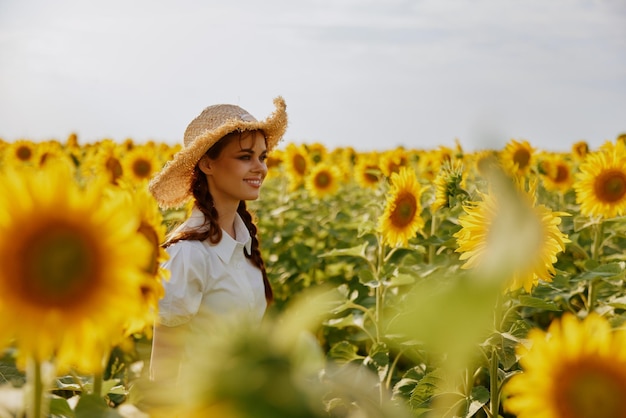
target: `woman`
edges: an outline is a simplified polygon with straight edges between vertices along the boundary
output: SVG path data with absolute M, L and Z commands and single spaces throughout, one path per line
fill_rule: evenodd
M 150 181 L 149 187 L 161 208 L 179 207 L 193 197 L 194 203 L 190 217 L 169 235 L 164 245 L 170 257 L 163 266 L 171 272 L 170 280 L 164 283 L 165 294 L 159 303 L 159 323 L 154 329 L 151 370 L 153 380 L 176 377 L 181 362 L 185 357 L 185 341 L 188 335 L 206 335 L 219 318 L 245 315 L 247 319 L 261 321 L 272 295 L 256 235 L 257 231 L 245 202 L 258 198 L 261 185 L 267 173 L 266 158 L 282 137 L 287 127 L 286 105 L 281 96 L 273 100 L 276 110 L 265 121 L 258 121 L 244 109 L 234 105 L 215 105 L 207 108 L 189 124 L 185 132 L 183 149 Z

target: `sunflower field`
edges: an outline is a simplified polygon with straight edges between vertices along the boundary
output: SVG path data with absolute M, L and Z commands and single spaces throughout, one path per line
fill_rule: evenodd
M 0 141 L 0 418 L 187 417 L 279 418 L 296 417 L 555 418 L 626 417 L 626 217 L 626 135 L 621 135 L 592 151 L 584 141 L 574 143 L 568 152 L 551 152 L 533 146 L 526 140 L 511 139 L 504 148 L 467 152 L 460 146 L 363 152 L 350 148 L 328 149 L 319 143 L 285 144 L 271 154 L 260 200 L 248 204 L 256 219 L 261 246 L 275 298 L 261 327 L 237 322 L 193 341 L 197 356 L 177 382 L 153 382 L 149 377 L 152 328 L 168 274 L 160 265 L 168 256 L 160 246 L 169 230 L 185 219 L 192 207 L 160 210 L 147 190 L 147 182 L 181 148 L 163 143 L 103 140 L 81 144 L 74 133 L 63 141 Z

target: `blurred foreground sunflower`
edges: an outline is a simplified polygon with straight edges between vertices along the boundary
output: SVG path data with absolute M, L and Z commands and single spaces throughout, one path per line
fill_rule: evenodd
M 384 212 L 379 219 L 379 230 L 382 234 L 383 238 L 383 242 L 390 246 L 407 245 L 409 240 L 424 226 L 424 221 L 421 215 L 422 206 L 420 200 L 422 194 L 424 190 L 419 183 L 414 170 L 407 167 L 402 167 L 398 173 L 393 173 L 391 177 L 391 187 L 389 191 Z
M 342 366 L 327 360 L 314 334 L 333 309 L 341 304 L 338 293 L 320 288 L 313 291 L 309 289 L 291 301 L 284 311 L 276 315 L 268 315 L 262 324 L 254 324 L 240 317 L 222 318 L 212 321 L 210 333 L 190 335 L 184 342 L 190 356 L 182 362 L 177 387 L 170 379 L 138 382 L 144 396 L 144 410 L 153 418 L 183 417 L 188 418 L 220 417 L 231 418 L 408 418 L 410 415 L 403 405 L 391 401 L 387 393 L 381 397 L 376 374 L 350 363 Z
M 45 361 L 53 359 L 59 369 L 74 367 L 85 372 L 101 371 L 104 355 L 121 336 L 122 325 L 130 318 L 143 315 L 137 299 L 138 290 L 146 279 L 145 266 L 150 257 L 150 247 L 145 237 L 137 233 L 139 222 L 137 212 L 123 201 L 119 194 L 103 194 L 99 186 L 80 188 L 62 164 L 36 170 L 6 171 L 0 178 L 0 253 L 4 254 L 0 268 L 0 335 L 6 336 L 18 350 L 18 361 L 23 367 L 26 359 Z
M 147 187 L 135 187 L 127 181 L 121 181 L 119 186 L 110 186 L 108 190 L 111 193 L 126 191 L 128 202 L 137 212 L 140 220 L 137 232 L 145 237 L 149 243 L 151 251 L 149 257 L 145 259 L 144 271 L 148 274 L 138 290 L 139 303 L 143 306 L 141 310 L 143 316 L 130 317 L 126 329 L 127 334 L 142 333 L 151 338 L 153 325 L 158 307 L 158 301 L 164 295 L 163 280 L 169 280 L 169 271 L 162 266 L 169 256 L 161 244 L 165 241 L 166 227 L 161 213 L 153 195 L 148 191 Z
M 553 264 L 557 261 L 557 254 L 565 250 L 565 245 L 569 240 L 566 235 L 560 231 L 561 216 L 566 216 L 566 213 L 554 212 L 547 206 L 535 203 L 530 193 L 519 189 L 513 182 L 509 183 L 505 178 L 504 187 L 498 187 L 488 193 L 480 193 L 482 200 L 468 203 L 464 207 L 466 214 L 459 217 L 460 230 L 454 234 L 458 245 L 457 252 L 461 253 L 460 260 L 466 261 L 461 268 L 480 268 L 493 273 L 506 273 L 506 287 L 510 290 L 515 290 L 523 287 L 528 292 L 540 279 L 550 281 L 555 272 Z
M 529 349 L 522 346 L 518 347 L 518 353 L 521 357 L 520 362 L 523 372 L 512 377 L 503 390 L 508 397 L 503 406 L 519 418 L 626 418 L 626 410 L 623 403 L 626 398 L 626 330 L 613 331 L 607 320 L 593 312 L 583 320 L 579 320 L 573 314 L 567 313 L 559 320 L 553 321 L 547 332 L 535 329 L 530 332 L 529 337 L 531 345 Z
M 576 199 L 580 206 L 580 211 L 583 216 L 600 216 L 604 218 L 610 218 L 623 215 L 626 210 L 626 149 L 622 140 L 614 143 L 608 141 L 596 152 L 588 154 L 584 162 L 580 165 L 573 188 L 576 192 Z

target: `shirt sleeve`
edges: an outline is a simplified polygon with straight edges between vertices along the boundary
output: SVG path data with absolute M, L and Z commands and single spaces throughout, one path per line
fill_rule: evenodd
M 201 256 L 201 250 L 196 246 L 197 242 L 191 241 L 180 241 L 167 248 L 169 258 L 162 266 L 171 272 L 169 281 L 164 282 L 165 295 L 159 302 L 159 317 L 161 325 L 170 326 L 178 326 L 187 323 L 198 313 L 202 300 L 204 288 L 204 282 L 203 278 L 206 273 L 205 258 Z

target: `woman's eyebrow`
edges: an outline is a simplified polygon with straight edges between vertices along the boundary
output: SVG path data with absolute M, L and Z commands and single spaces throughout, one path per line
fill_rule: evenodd
M 250 154 L 254 154 L 255 152 L 255 150 L 250 148 L 243 148 L 238 151 L 240 152 Z M 262 150 L 260 153 L 260 154 L 267 153 L 267 150 Z

